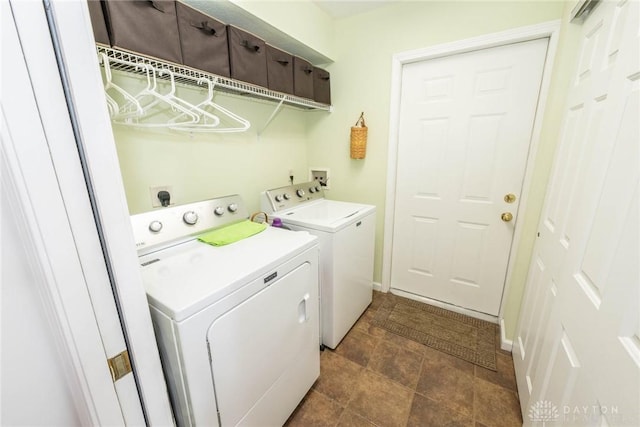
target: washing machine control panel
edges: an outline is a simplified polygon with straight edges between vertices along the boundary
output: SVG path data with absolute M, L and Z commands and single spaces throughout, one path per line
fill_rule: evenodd
M 187 240 L 195 239 L 197 235 L 211 229 L 222 227 L 248 218 L 248 211 L 242 199 L 237 194 L 188 204 L 160 208 L 147 212 L 131 216 L 131 221 L 136 244 L 139 255 L 146 253 Z
M 304 183 L 296 184 L 278 188 L 267 190 L 263 193 L 262 208 L 270 213 L 276 212 L 299 206 L 300 204 L 324 198 L 324 190 L 322 185 L 317 180 Z

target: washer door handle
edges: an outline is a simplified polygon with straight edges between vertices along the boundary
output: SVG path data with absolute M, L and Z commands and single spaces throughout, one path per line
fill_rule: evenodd
M 307 308 L 307 303 L 310 297 L 308 293 L 307 293 L 300 302 L 298 306 L 298 322 L 301 323 L 306 322 L 309 320 L 309 316 Z

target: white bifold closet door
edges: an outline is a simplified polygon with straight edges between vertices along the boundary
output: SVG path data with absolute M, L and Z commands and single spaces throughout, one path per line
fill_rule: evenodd
M 513 349 L 519 393 L 525 426 L 555 421 L 557 425 L 640 426 L 640 318 L 639 227 L 640 131 L 638 120 L 640 116 L 639 5 L 637 1 L 607 1 L 600 3 L 582 25 L 578 62 L 569 92 L 554 168 L 543 210 Z

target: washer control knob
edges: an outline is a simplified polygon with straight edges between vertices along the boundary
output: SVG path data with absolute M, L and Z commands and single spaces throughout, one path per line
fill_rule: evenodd
M 276 195 L 275 197 L 275 201 L 277 202 L 281 202 L 283 200 L 283 196 L 281 195 Z
M 214 214 L 218 216 L 222 216 L 224 213 L 224 208 L 221 206 L 219 206 L 214 209 Z
M 195 225 L 198 220 L 198 214 L 193 211 L 189 211 L 183 214 L 183 220 L 186 224 L 191 225 Z
M 231 203 L 227 208 L 229 212 L 233 213 L 237 211 L 238 210 L 238 206 L 237 203 Z
M 163 227 L 163 225 L 160 221 L 156 220 L 155 220 L 151 222 L 148 227 L 150 231 L 156 233 L 160 232 Z
M 286 200 L 289 200 L 291 196 L 287 193 L 284 193 L 282 197 Z
M 317 191 L 315 187 L 310 187 L 309 189 L 310 193 L 315 193 Z
M 318 186 L 315 187 L 316 192 L 319 192 L 321 188 Z
M 296 190 L 296 192 L 297 196 L 301 198 L 305 195 L 305 191 L 303 189 L 300 189 Z

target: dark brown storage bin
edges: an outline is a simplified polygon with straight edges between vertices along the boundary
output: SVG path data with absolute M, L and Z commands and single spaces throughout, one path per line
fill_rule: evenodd
M 98 43 L 109 46 L 110 45 L 110 41 L 107 29 L 101 2 L 100 0 L 88 0 L 88 7 L 95 40 L 97 44 Z
M 261 39 L 251 34 L 232 26 L 227 26 L 230 68 L 232 78 L 264 87 L 268 87 L 266 56 L 266 43 Z
M 180 64 L 182 60 L 175 4 L 174 0 L 157 0 L 149 1 L 127 0 L 112 0 L 104 2 L 105 10 L 112 46 Z
M 267 53 L 266 57 L 267 61 L 268 87 L 269 89 L 289 94 L 293 94 L 294 87 L 293 78 L 293 56 L 269 45 L 266 46 Z
M 294 94 L 301 97 L 313 99 L 314 82 L 313 81 L 313 66 L 307 61 L 298 57 L 294 57 Z
M 226 25 L 180 2 L 176 2 L 176 9 L 183 64 L 188 66 L 222 76 L 230 77 L 230 73 Z
M 314 67 L 314 75 L 313 79 L 314 83 L 314 100 L 321 103 L 327 104 L 331 104 L 330 81 L 330 73 L 320 68 Z

